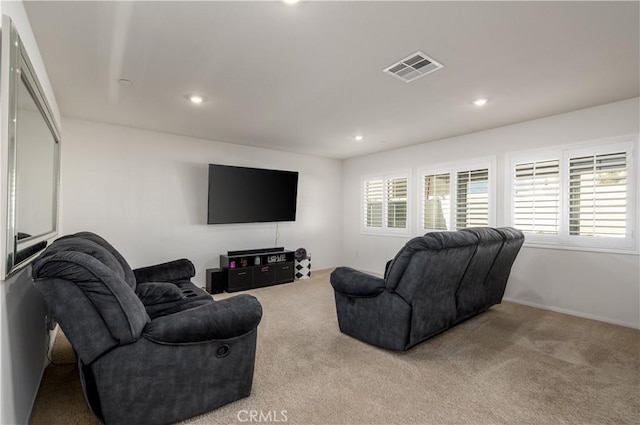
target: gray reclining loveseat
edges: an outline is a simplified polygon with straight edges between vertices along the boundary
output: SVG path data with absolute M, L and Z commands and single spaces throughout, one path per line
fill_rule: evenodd
M 36 286 L 75 350 L 86 400 L 92 412 L 106 424 L 160 424 L 171 423 L 209 411 L 225 404 L 250 395 L 254 370 L 257 329 L 263 309 L 257 299 L 249 295 L 242 295 L 216 302 L 205 292 L 188 281 L 195 273 L 193 265 L 189 260 L 180 260 L 133 271 L 122 256 L 106 241 L 94 233 L 83 232 L 58 239 L 32 263 L 32 275 Z
M 512 265 L 524 241 L 524 236 L 520 231 L 510 228 L 470 228 L 455 232 L 433 232 L 410 240 L 388 264 L 384 278 L 375 277 L 347 267 L 339 267 L 331 273 L 331 283 L 334 289 L 337 313 L 340 330 L 344 333 L 371 344 L 388 349 L 405 350 L 501 302 Z

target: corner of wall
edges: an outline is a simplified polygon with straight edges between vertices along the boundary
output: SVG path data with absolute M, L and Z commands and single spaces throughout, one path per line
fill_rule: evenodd
M 31 283 L 30 268 L 26 268 L 0 283 L 0 424 L 16 423 L 27 423 L 35 400 L 46 362 L 48 331 L 45 324 L 46 308 L 44 302 Z M 22 1 L 0 1 L 0 13 L 12 19 L 17 28 L 52 110 L 55 119 L 60 126 L 60 114 L 51 85 Z M 4 186 L 6 173 L 6 160 L 7 146 L 4 140 L 0 147 L 0 157 L 2 161 L 0 168 L 0 197 L 2 204 L 6 203 L 6 190 Z M 5 256 L 4 248 L 6 235 L 3 235 L 0 245 L 1 257 Z M 5 105 L 0 96 L 0 104 Z

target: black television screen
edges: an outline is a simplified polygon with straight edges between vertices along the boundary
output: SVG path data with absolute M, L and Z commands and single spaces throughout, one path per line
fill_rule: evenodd
M 229 166 L 210 164 L 209 169 L 208 214 L 208 224 L 295 221 L 296 213 L 298 172 Z

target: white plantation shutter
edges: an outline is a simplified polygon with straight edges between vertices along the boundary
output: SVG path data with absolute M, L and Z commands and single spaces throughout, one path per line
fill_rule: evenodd
M 383 221 L 382 212 L 383 214 L 383 180 L 372 180 L 364 182 L 364 224 L 365 227 L 376 228 L 381 228 Z
M 363 180 L 363 196 L 362 206 L 363 210 L 361 230 L 365 232 L 397 234 L 406 234 L 408 229 L 409 211 L 409 180 L 408 173 L 401 174 L 389 174 L 370 177 Z
M 627 157 L 626 152 L 611 153 L 588 156 L 573 157 L 569 158 L 569 234 L 577 236 L 608 237 L 625 237 L 627 233 Z
M 525 233 L 542 234 L 559 234 L 560 208 L 560 160 L 550 160 L 515 164 L 515 173 L 513 187 L 513 208 L 514 226 Z
M 387 228 L 407 228 L 407 188 L 408 180 L 405 176 L 400 178 L 391 178 L 386 180 L 387 222 Z
M 636 250 L 638 241 L 634 227 L 635 208 L 638 184 L 634 152 L 638 137 L 622 136 L 587 145 L 562 147 L 548 150 L 517 154 L 510 159 L 511 168 L 510 191 L 511 225 L 527 233 L 526 244 L 556 245 L 564 247 L 591 250 Z
M 447 225 L 450 215 L 450 203 L 451 199 L 450 192 L 450 173 L 426 175 L 423 178 L 423 202 L 422 221 L 423 229 L 442 230 L 446 230 L 450 227 Z
M 487 168 L 465 171 L 460 171 L 457 174 L 456 187 L 456 229 L 470 227 L 489 226 L 489 170 Z
M 490 181 L 492 165 L 491 161 L 479 161 L 474 164 L 470 164 L 440 168 L 441 172 L 425 172 L 421 173 L 422 213 L 420 225 L 422 231 L 443 230 L 455 230 L 463 228 L 494 225 L 494 212 L 490 202 L 492 197 L 490 194 L 494 192 L 495 182 Z

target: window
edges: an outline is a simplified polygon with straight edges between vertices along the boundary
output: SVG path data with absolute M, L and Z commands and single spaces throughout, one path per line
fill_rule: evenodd
M 470 227 L 490 226 L 494 224 L 493 210 L 491 206 L 494 180 L 490 176 L 493 163 L 489 161 L 471 166 L 461 165 L 442 168 L 437 172 L 431 172 L 427 170 L 421 173 L 420 190 L 422 194 L 420 232 L 439 230 L 455 230 Z
M 386 181 L 386 185 L 387 189 L 386 193 L 387 215 L 387 228 L 398 228 L 403 229 L 407 228 L 407 187 L 408 179 L 404 177 L 402 178 L 391 178 Z
M 450 183 L 450 174 L 439 174 L 437 175 L 425 175 L 423 178 L 424 201 L 423 202 L 423 217 L 422 224 L 424 229 L 445 230 L 450 227 Z
M 365 181 L 364 186 L 364 212 L 365 222 L 363 226 L 373 228 L 382 228 L 383 196 L 383 180 L 372 180 L 370 181 Z
M 488 179 L 488 168 L 457 172 L 456 221 L 456 229 L 471 227 L 485 226 L 489 226 L 489 202 Z
M 633 233 L 634 221 L 633 153 L 634 141 L 623 142 L 617 141 L 603 141 L 596 145 L 578 148 L 559 148 L 551 151 L 513 155 L 510 162 L 511 188 L 510 216 L 512 225 L 527 234 L 527 242 L 533 244 L 546 244 L 599 249 L 634 249 Z
M 408 228 L 409 195 L 408 191 L 408 173 L 391 175 L 363 178 L 363 209 L 362 230 L 366 232 L 408 234 Z
M 578 157 L 569 159 L 569 235 L 604 237 L 622 237 L 626 236 L 627 200 L 627 169 L 626 152 L 615 152 L 608 154 Z
M 560 174 L 559 169 L 560 161 L 556 159 L 528 162 L 515 165 L 514 188 L 514 226 L 526 233 L 543 234 L 559 234 L 560 200 Z

